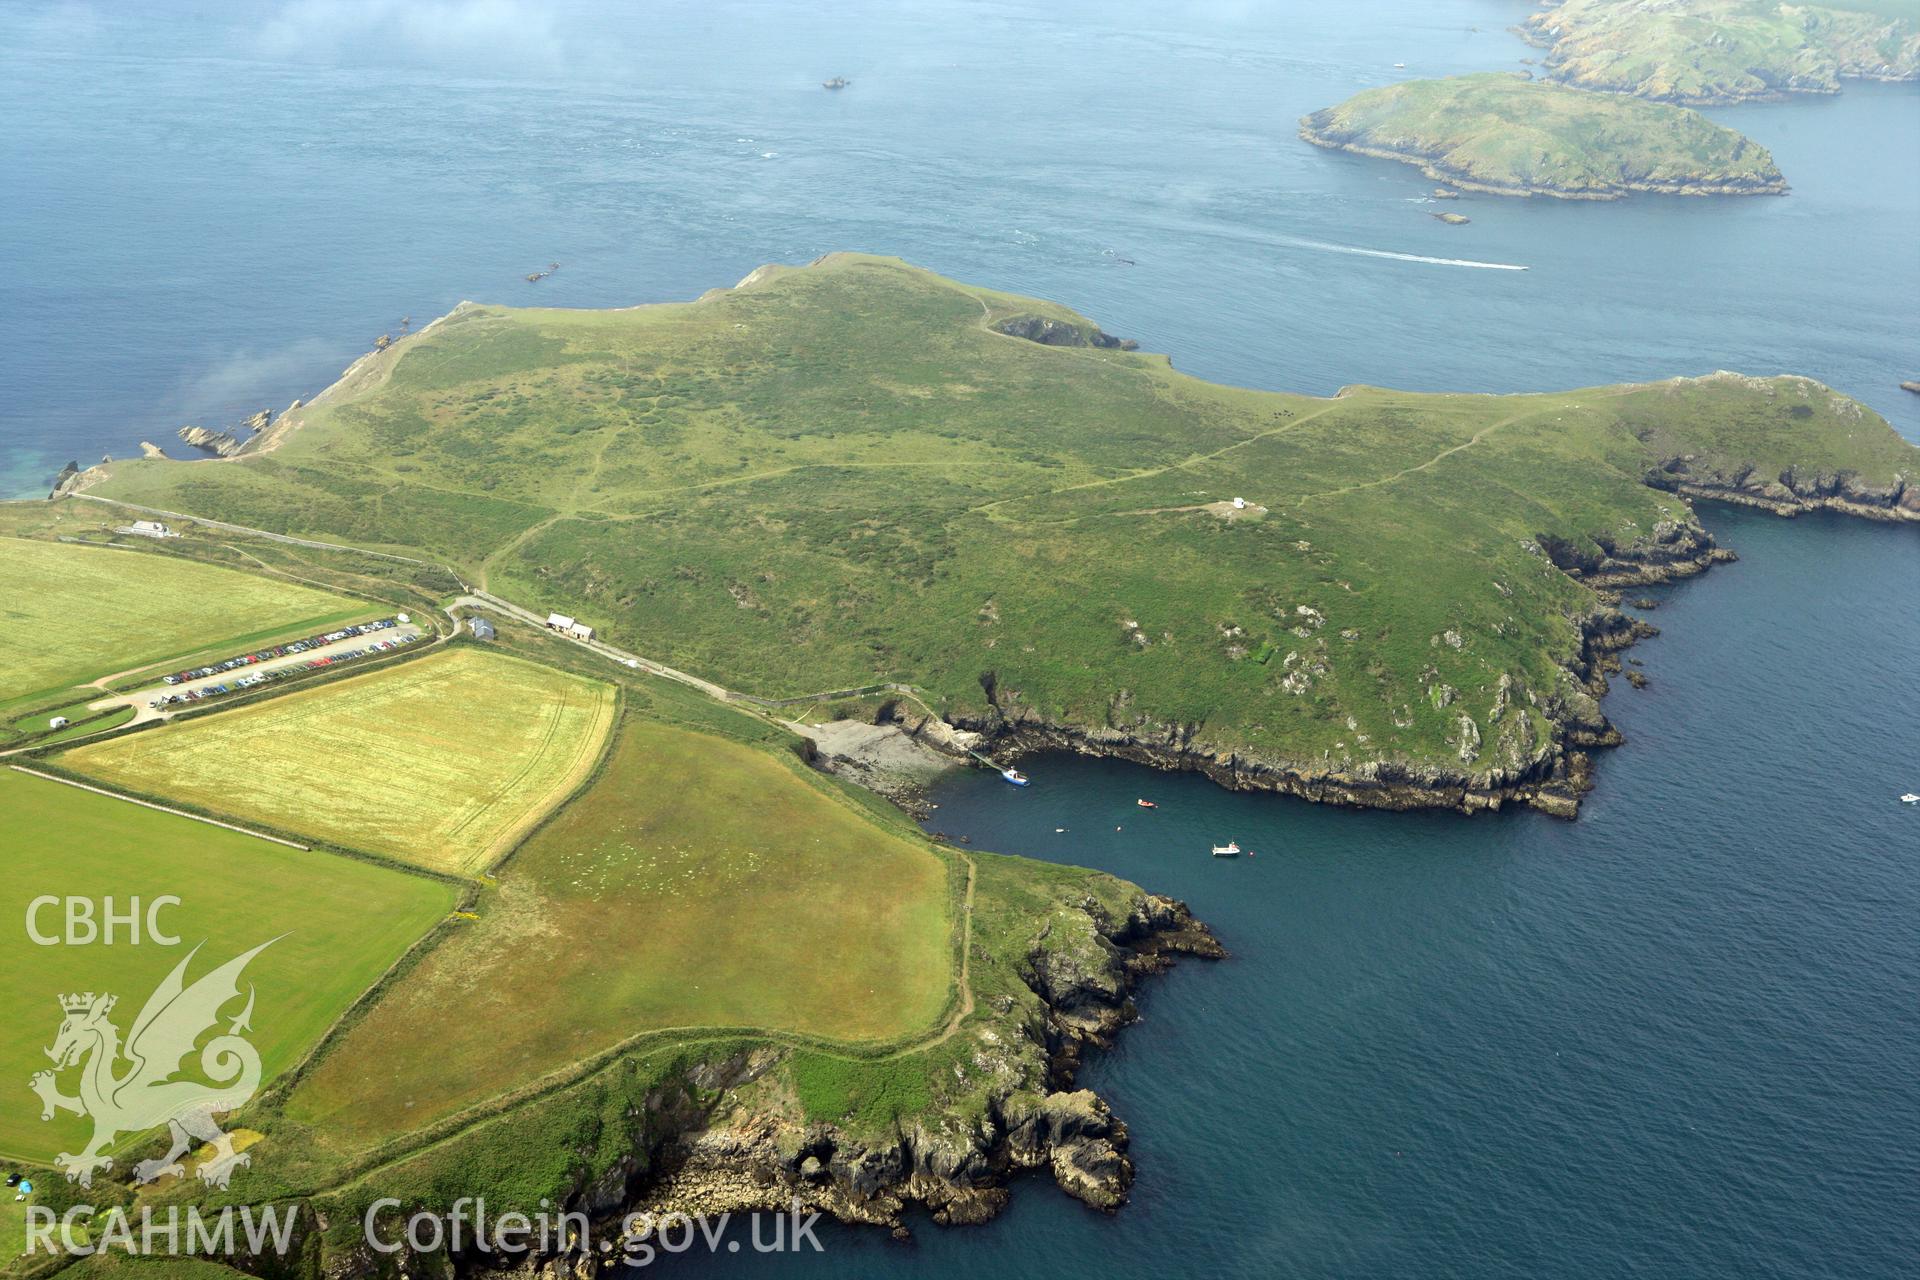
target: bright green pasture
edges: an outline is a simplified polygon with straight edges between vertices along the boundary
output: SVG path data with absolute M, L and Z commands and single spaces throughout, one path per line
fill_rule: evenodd
M 53 1042 L 62 1019 L 59 997 L 74 992 L 111 992 L 119 998 L 112 1020 L 125 1035 L 152 990 L 195 945 L 202 949 L 189 968 L 189 980 L 264 941 L 279 939 L 251 963 L 244 978 L 258 990 L 252 1037 L 269 1078 L 296 1062 L 349 1004 L 454 903 L 455 890 L 445 883 L 338 856 L 301 851 L 8 769 L 0 771 L 0 982 L 0 1077 L 13 1092 L 0 1112 L 0 1157 L 47 1162 L 60 1151 L 78 1151 L 90 1135 L 89 1123 L 66 1112 L 45 1123 L 27 1081 L 50 1063 L 42 1051 Z M 135 897 L 146 903 L 165 894 L 182 899 L 159 916 L 162 926 L 181 940 L 176 947 L 117 937 L 113 945 L 38 945 L 26 930 L 28 904 L 45 895 L 95 899 L 111 896 L 122 912 Z M 36 920 L 43 936 L 65 935 L 60 908 L 43 908 Z M 62 1090 L 73 1095 L 75 1072 L 68 1072 Z

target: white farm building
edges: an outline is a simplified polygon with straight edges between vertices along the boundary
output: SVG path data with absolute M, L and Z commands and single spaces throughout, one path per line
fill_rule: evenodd
M 594 633 L 593 628 L 566 615 L 551 612 L 546 621 L 547 627 L 575 639 L 585 641 L 592 640 Z

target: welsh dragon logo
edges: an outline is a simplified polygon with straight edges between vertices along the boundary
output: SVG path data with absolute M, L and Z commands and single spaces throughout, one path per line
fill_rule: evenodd
M 239 977 L 248 963 L 270 944 L 272 940 L 240 955 L 188 985 L 184 976 L 199 947 L 188 954 L 148 998 L 122 1044 L 118 1028 L 109 1020 L 118 998 L 109 994 L 72 994 L 59 999 L 64 1017 L 53 1045 L 45 1051 L 55 1067 L 35 1074 L 29 1085 L 42 1101 L 44 1121 L 65 1110 L 94 1120 L 92 1139 L 80 1154 L 61 1153 L 56 1164 L 69 1180 L 88 1188 L 95 1172 L 112 1168 L 113 1160 L 102 1152 L 120 1135 L 167 1125 L 172 1143 L 166 1156 L 138 1163 L 133 1171 L 139 1184 L 185 1172 L 181 1159 L 194 1141 L 212 1144 L 213 1151 L 197 1170 L 203 1182 L 225 1188 L 235 1169 L 251 1162 L 212 1118 L 246 1103 L 262 1080 L 259 1052 L 239 1034 L 249 1029 L 255 998 L 250 984 L 244 1009 L 199 1051 L 200 1070 L 213 1084 L 174 1079 L 204 1032 L 217 1026 L 222 1009 L 240 996 Z M 79 1066 L 78 1097 L 59 1092 L 58 1074 Z

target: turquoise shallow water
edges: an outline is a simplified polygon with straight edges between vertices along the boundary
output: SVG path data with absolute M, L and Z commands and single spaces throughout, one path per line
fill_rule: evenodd
M 1796 192 L 1781 201 L 1465 202 L 1469 228 L 1434 223 L 1413 170 L 1315 151 L 1292 137 L 1295 116 L 1394 77 L 1516 65 L 1518 3 L 1203 4 L 401 4 L 305 0 L 273 7 L 10 5 L 0 8 L 0 492 L 37 490 L 59 465 L 311 394 L 403 313 L 423 321 L 463 298 L 590 307 L 693 296 L 759 265 L 847 247 L 897 253 L 958 277 L 1064 300 L 1209 378 L 1324 393 L 1348 382 L 1512 391 L 1731 368 L 1809 373 L 1860 397 L 1920 438 L 1920 399 L 1896 390 L 1920 349 L 1920 166 L 1920 91 L 1860 85 L 1836 100 L 1716 112 L 1774 149 Z M 995 1226 L 893 1244 L 877 1234 L 833 1232 L 825 1259 L 722 1259 L 716 1267 L 754 1273 L 1046 1276 L 1096 1268 L 1118 1276 L 1896 1276 L 1920 1261 L 1920 815 L 1891 801 L 1920 783 L 1920 540 L 1912 530 L 1707 513 L 1745 561 L 1661 594 L 1663 636 L 1639 648 L 1655 685 L 1608 700 L 1631 743 L 1608 757 L 1581 821 L 1346 813 L 1075 758 L 1034 760 L 1031 792 L 964 775 L 943 793 L 939 826 L 988 847 L 1097 865 L 1190 900 L 1236 952 L 1226 964 L 1186 964 L 1145 992 L 1146 1021 L 1086 1072 L 1132 1125 L 1141 1175 L 1132 1207 L 1108 1222 L 1033 1181 Z M 1523 273 L 1356 254 L 1353 250 L 1529 266 Z M 1227 865 L 1203 849 L 1229 835 L 1257 854 Z M 563 269 L 536 287 L 520 277 L 553 259 Z

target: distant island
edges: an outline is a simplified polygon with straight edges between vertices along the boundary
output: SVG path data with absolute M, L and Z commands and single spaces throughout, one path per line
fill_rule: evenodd
M 1339 105 L 1310 114 L 1300 122 L 1301 137 L 1318 146 L 1418 165 L 1427 176 L 1462 188 L 1502 195 L 1611 200 L 1636 192 L 1684 195 L 1784 194 L 1788 187 L 1768 150 L 1734 130 L 1716 124 L 1691 109 L 1614 94 L 1594 93 L 1497 71 L 1448 78 L 1405 82 L 1365 91 Z
M 1698 572 L 1724 556 L 1687 502 L 1708 495 L 1788 513 L 1820 507 L 1883 520 L 1920 521 L 1920 452 L 1859 403 L 1807 379 L 1728 375 L 1534 395 L 1438 395 L 1349 386 L 1331 399 L 1221 386 L 1182 374 L 1060 305 L 954 282 L 890 259 L 835 254 L 807 268 L 769 267 L 694 302 L 600 312 L 468 305 L 365 358 L 331 389 L 280 418 L 235 457 L 199 462 L 124 460 L 71 475 L 62 487 L 173 512 L 420 558 L 534 611 L 582 620 L 606 640 L 725 688 L 771 700 L 831 689 L 888 689 L 885 715 L 998 753 L 1053 745 L 1204 773 L 1230 788 L 1279 790 L 1338 804 L 1480 810 L 1518 801 L 1571 817 L 1587 784 L 1589 750 L 1618 740 L 1597 702 L 1613 652 L 1642 631 L 1611 605 L 1620 589 Z
M 1547 76 L 1566 83 L 1689 106 L 1838 92 L 1843 78 L 1895 81 L 1920 79 L 1920 5 L 1910 0 L 1842 0 L 1822 6 L 1789 4 L 1776 0 L 1568 0 L 1531 16 L 1519 29 L 1524 38 L 1546 50 L 1544 69 Z

